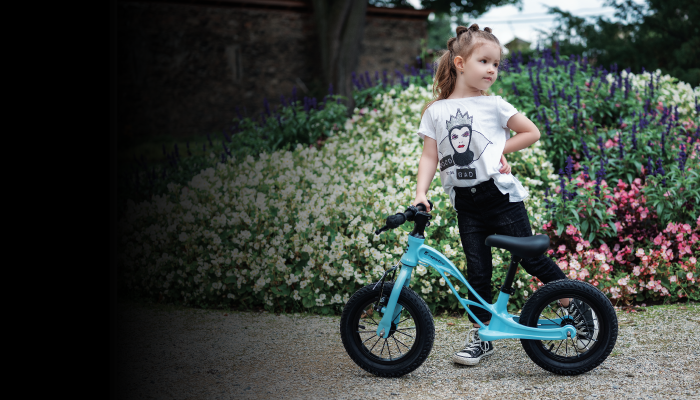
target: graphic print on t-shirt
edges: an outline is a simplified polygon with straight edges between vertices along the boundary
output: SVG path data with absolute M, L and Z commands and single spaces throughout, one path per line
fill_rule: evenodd
M 458 168 L 461 167 L 467 167 L 475 161 L 479 159 L 488 145 L 493 143 L 489 140 L 480 132 L 473 130 L 473 116 L 469 116 L 469 113 L 462 114 L 459 108 L 455 116 L 450 115 L 450 119 L 446 122 L 446 127 L 447 135 L 441 142 L 438 147 L 440 155 L 440 169 L 443 171 L 457 165 L 456 176 L 459 180 L 470 179 L 476 179 L 477 173 L 476 168 Z

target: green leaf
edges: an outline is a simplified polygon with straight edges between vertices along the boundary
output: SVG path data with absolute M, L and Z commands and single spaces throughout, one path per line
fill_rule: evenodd
M 224 282 L 229 284 L 237 282 L 237 277 L 233 275 L 225 278 Z
M 562 233 L 564 229 L 564 226 L 559 222 L 557 222 L 557 236 L 561 236 Z
M 661 216 L 664 208 L 664 204 L 663 203 L 659 203 L 657 207 L 657 215 Z
M 588 221 L 583 221 L 583 223 L 581 225 L 581 231 L 582 235 L 586 235 L 584 234 L 588 231 L 589 225 Z
M 588 241 L 591 243 L 593 243 L 593 239 L 595 238 L 595 232 L 591 232 L 589 236 Z

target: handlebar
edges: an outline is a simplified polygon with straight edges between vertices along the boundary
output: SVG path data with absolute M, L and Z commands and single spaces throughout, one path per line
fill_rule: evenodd
M 423 203 L 420 203 L 415 206 L 411 205 L 402 213 L 398 213 L 394 215 L 387 217 L 385 226 L 375 231 L 375 235 L 381 234 L 381 232 L 386 231 L 390 229 L 394 229 L 402 225 L 407 221 L 413 221 L 415 217 L 419 213 L 425 214 L 429 216 L 430 215 L 424 212 L 428 209 Z M 431 210 L 434 209 L 433 203 L 429 200 L 428 200 Z M 429 222 L 426 224 L 429 225 Z

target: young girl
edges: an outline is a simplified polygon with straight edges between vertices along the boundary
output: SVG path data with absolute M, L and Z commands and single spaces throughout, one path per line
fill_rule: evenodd
M 412 204 L 422 203 L 429 208 L 426 196 L 438 164 L 443 187 L 457 213 L 460 236 L 467 263 L 467 278 L 469 283 L 480 296 L 489 302 L 492 298 L 491 287 L 492 263 L 491 248 L 485 245 L 485 238 L 492 234 L 526 237 L 533 235 L 523 201 L 528 194 L 516 177 L 512 175 L 504 155 L 526 148 L 539 140 L 540 132 L 532 122 L 499 96 L 485 96 L 485 91 L 496 81 L 502 53 L 500 43 L 488 27 L 480 31 L 478 25 L 474 24 L 467 28 L 460 25 L 456 30 L 456 36 L 447 41 L 448 51 L 441 56 L 434 81 L 433 92 L 435 99 L 424 108 L 418 134 L 424 141 L 424 149 L 419 163 L 416 198 Z M 480 359 L 493 353 L 493 343 L 479 340 L 478 326 L 470 315 L 474 328 L 470 330 L 464 349 L 454 354 L 453 361 L 464 365 L 476 365 Z M 535 258 L 523 259 L 521 264 L 527 272 L 545 283 L 567 278 L 557 265 L 544 255 Z M 488 324 L 491 314 L 479 307 L 469 307 L 481 321 Z M 569 306 L 569 299 L 561 299 L 562 306 Z M 516 135 L 510 138 L 510 130 L 516 131 Z M 475 301 L 476 297 L 469 293 L 469 299 Z

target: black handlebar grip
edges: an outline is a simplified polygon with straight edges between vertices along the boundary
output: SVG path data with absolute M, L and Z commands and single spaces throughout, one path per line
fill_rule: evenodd
M 422 203 L 419 203 L 415 206 L 417 207 L 419 211 L 425 212 L 427 210 L 426 206 Z M 433 209 L 434 211 L 434 206 L 432 202 L 429 199 L 428 202 L 430 205 L 431 212 Z

